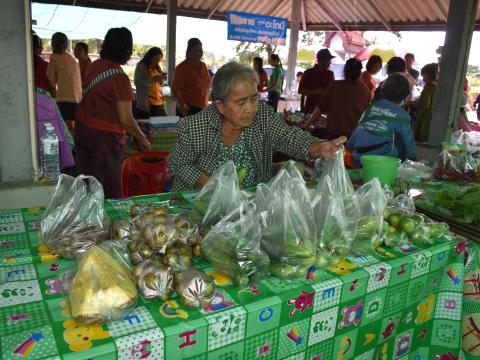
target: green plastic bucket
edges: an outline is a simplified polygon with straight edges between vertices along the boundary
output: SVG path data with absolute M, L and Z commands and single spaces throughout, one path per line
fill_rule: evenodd
M 382 185 L 386 185 L 392 187 L 395 181 L 396 177 L 397 169 L 400 163 L 400 159 L 393 157 L 388 156 L 372 155 L 366 155 L 360 158 L 363 166 L 363 182 L 365 183 L 372 179 L 372 178 L 377 177 Z

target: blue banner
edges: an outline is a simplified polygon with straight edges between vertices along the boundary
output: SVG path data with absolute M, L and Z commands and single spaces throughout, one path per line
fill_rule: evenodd
M 280 18 L 254 14 L 244 13 L 232 11 L 227 11 L 228 33 L 228 40 L 234 40 L 246 42 L 257 42 L 266 44 L 285 45 L 286 41 L 286 36 L 288 25 L 288 20 L 284 18 Z

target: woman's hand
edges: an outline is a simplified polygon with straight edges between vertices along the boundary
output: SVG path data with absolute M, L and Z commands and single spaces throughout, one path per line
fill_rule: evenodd
M 315 142 L 310 146 L 309 153 L 311 157 L 316 158 L 323 157 L 321 158 L 331 159 L 335 158 L 336 153 L 347 140 L 346 136 L 342 136 L 338 138 L 330 141 L 322 142 Z
M 139 145 L 142 151 L 150 151 L 151 149 L 151 144 L 146 137 L 142 137 L 144 138 L 137 139 L 139 143 Z

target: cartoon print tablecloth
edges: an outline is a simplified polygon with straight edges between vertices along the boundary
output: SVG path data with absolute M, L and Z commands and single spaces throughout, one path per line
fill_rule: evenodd
M 228 280 L 214 271 L 209 264 L 198 258 L 193 262 L 216 280 L 219 289 L 213 304 L 207 309 L 186 309 L 176 297 L 166 302 L 148 302 L 141 299 L 137 308 L 124 319 L 107 324 L 94 326 L 81 326 L 69 318 L 56 278 L 59 271 L 70 265 L 71 261 L 59 258 L 40 243 L 38 228 L 42 209 L 24 209 L 0 212 L 0 351 L 2 359 L 202 359 L 238 360 L 243 359 L 363 359 L 436 359 L 451 360 L 459 358 L 462 338 L 467 346 L 463 356 L 471 360 L 480 355 L 480 334 L 479 283 L 480 261 L 477 249 L 469 246 L 470 262 L 464 268 L 465 244 L 439 244 L 426 248 L 380 248 L 372 255 L 346 258 L 336 266 L 321 270 L 311 269 L 304 279 L 285 281 L 272 277 L 263 282 L 242 290 L 230 286 Z M 111 219 L 126 218 L 131 204 L 169 200 L 175 212 L 189 212 L 192 193 L 158 195 L 106 202 L 106 209 Z M 464 275 L 466 294 L 463 301 Z M 465 313 L 462 325 L 462 305 Z

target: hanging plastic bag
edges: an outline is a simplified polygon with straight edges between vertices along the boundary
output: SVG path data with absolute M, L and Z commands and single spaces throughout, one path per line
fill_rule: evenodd
M 316 194 L 312 203 L 318 231 L 317 246 L 317 265 L 322 266 L 328 264 L 336 264 L 340 258 L 348 254 L 355 235 L 356 227 L 356 221 L 358 217 L 358 210 L 356 197 L 354 193 L 343 194 L 333 191 L 333 186 L 329 176 L 327 175 L 320 181 Z
M 193 210 L 192 215 L 194 220 L 201 225 L 202 231 L 206 232 L 217 223 L 225 216 L 239 207 L 241 203 L 245 198 L 240 189 L 239 185 L 237 172 L 233 161 L 228 161 L 225 165 L 218 170 L 208 181 L 203 187 L 198 195 L 192 202 Z
M 92 246 L 88 251 L 77 258 L 77 269 L 73 276 L 65 275 L 60 281 L 71 316 L 76 322 L 83 324 L 99 323 L 123 318 L 135 307 L 138 297 L 138 291 L 129 270 L 125 264 L 125 256 L 117 257 L 120 252 L 98 246 Z M 122 251 L 126 253 L 126 248 Z
M 95 244 L 104 240 L 108 237 L 108 222 L 104 210 L 104 195 L 102 186 L 94 177 L 81 175 L 75 178 L 62 174 L 59 179 L 54 193 L 47 206 L 41 220 L 41 234 L 43 243 L 55 252 L 66 258 L 73 258 L 85 252 Z
M 355 190 L 358 203 L 358 217 L 356 233 L 352 246 L 352 250 L 358 254 L 368 254 L 381 244 L 384 211 L 387 204 L 387 199 L 383 191 L 378 178 L 374 178 Z
M 293 278 L 305 276 L 307 269 L 315 263 L 315 252 L 314 247 L 316 236 L 316 230 L 310 198 L 303 179 L 296 178 L 292 179 L 286 170 L 282 169 L 271 182 L 266 202 L 265 209 L 261 214 L 262 224 L 262 249 L 269 254 L 271 264 L 270 269 L 273 275 L 283 278 Z
M 324 177 L 328 176 L 330 179 L 333 192 L 343 194 L 353 193 L 354 189 L 344 164 L 344 149 L 343 147 L 336 151 L 335 159 L 330 159 L 325 161 L 325 165 L 320 179 L 320 184 Z
M 261 235 L 261 229 L 254 203 L 245 201 L 235 211 L 228 215 L 211 229 L 203 240 L 201 246 L 201 254 L 207 260 L 217 269 L 231 279 L 232 279 L 236 286 L 244 287 L 248 285 L 251 280 L 256 282 L 263 279 L 268 275 L 269 269 L 269 260 L 267 254 L 260 249 Z

